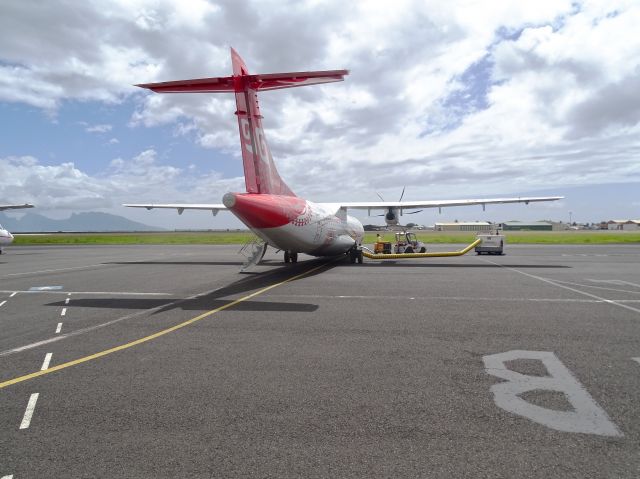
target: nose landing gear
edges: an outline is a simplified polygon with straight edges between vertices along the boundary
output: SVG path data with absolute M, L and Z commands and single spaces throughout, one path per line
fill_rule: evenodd
M 363 253 L 361 248 L 360 248 L 356 245 L 355 245 L 346 253 L 349 255 L 350 263 L 355 265 L 356 261 L 359 265 L 363 263 Z

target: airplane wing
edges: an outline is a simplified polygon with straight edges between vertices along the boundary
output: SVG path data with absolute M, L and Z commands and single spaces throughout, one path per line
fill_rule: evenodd
M 0 211 L 4 210 L 13 209 L 17 209 L 32 208 L 35 206 L 27 203 L 20 205 L 12 205 L 0 204 Z
M 176 209 L 180 216 L 186 209 L 199 210 L 210 210 L 215 217 L 220 210 L 228 210 L 223 204 L 124 204 L 125 207 L 142 208 L 149 210 L 157 208 L 162 209 Z
M 553 201 L 559 200 L 565 198 L 561 196 L 555 197 L 525 197 L 503 198 L 471 199 L 449 200 L 411 201 L 404 201 L 390 202 L 386 201 L 368 202 L 358 202 L 340 203 L 339 206 L 344 209 L 379 210 L 386 210 L 390 208 L 404 210 L 408 209 L 427 208 L 439 208 L 457 206 L 483 205 L 483 207 L 488 204 L 523 203 Z

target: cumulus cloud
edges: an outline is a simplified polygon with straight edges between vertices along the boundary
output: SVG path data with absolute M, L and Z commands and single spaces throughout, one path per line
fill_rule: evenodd
M 130 159 L 117 158 L 112 160 L 106 170 L 94 175 L 87 174 L 69 161 L 58 165 L 45 165 L 36 158 L 28 156 L 0 158 L 0 169 L 3 173 L 3 180 L 0 184 L 0 200 L 11 202 L 28 202 L 37 205 L 39 211 L 66 210 L 81 211 L 100 209 L 121 210 L 120 205 L 127 202 L 188 202 L 194 191 L 204 203 L 219 203 L 223 194 L 231 189 L 239 190 L 244 183 L 243 178 L 221 178 L 219 174 L 197 175 L 197 172 L 184 171 L 175 167 L 158 163 L 156 150 L 147 149 Z
M 348 68 L 352 71 L 345 83 L 264 93 L 260 101 L 269 140 L 282 175 L 298 193 L 320 200 L 336 199 L 336 176 L 350 185 L 343 199 L 375 199 L 375 190 L 393 198 L 403 185 L 412 185 L 413 198 L 468 196 L 497 191 L 507 192 L 556 185 L 640 180 L 637 137 L 640 132 L 640 38 L 635 31 L 640 21 L 640 5 L 626 0 L 610 2 L 555 0 L 528 2 L 513 0 L 486 5 L 481 2 L 395 1 L 391 9 L 388 2 L 360 2 L 204 1 L 118 1 L 102 4 L 59 1 L 40 4 L 13 0 L 4 2 L 0 25 L 0 100 L 27 104 L 53 112 L 66 100 L 94 100 L 110 103 L 131 99 L 136 106 L 128 124 L 132 129 L 174 125 L 174 134 L 229 155 L 239 155 L 233 98 L 222 95 L 148 95 L 130 85 L 137 83 L 230 74 L 229 45 L 241 52 L 252 72 Z M 100 187 L 133 189 L 145 198 L 152 190 L 140 189 L 143 180 L 159 186 L 189 181 L 189 172 L 158 164 L 157 155 L 149 149 L 135 158 L 117 160 L 103 177 L 85 180 L 96 188 L 83 194 L 89 198 L 100 197 Z M 203 202 L 212 196 L 197 184 L 188 196 L 176 185 L 166 190 L 171 197 Z M 208 180 L 222 189 L 238 183 L 213 172 Z M 58 165 L 68 182 L 77 167 Z

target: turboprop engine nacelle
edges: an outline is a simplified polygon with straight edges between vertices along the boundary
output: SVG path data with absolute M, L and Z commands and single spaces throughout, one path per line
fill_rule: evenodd
M 389 208 L 388 212 L 385 215 L 385 221 L 388 226 L 396 226 L 398 223 L 399 212 L 398 209 L 394 208 Z

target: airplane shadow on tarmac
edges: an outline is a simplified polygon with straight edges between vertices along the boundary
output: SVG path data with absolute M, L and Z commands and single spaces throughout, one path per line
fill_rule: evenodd
M 185 310 L 200 311 L 207 311 L 224 306 L 238 299 L 242 294 L 252 292 L 287 280 L 291 282 L 321 274 L 336 267 L 371 268 L 399 267 L 406 268 L 502 268 L 503 266 L 495 264 L 431 263 L 418 264 L 399 261 L 377 262 L 367 262 L 355 265 L 349 264 L 348 259 L 339 257 L 332 260 L 315 259 L 294 264 L 282 265 L 258 274 L 245 275 L 240 279 L 212 292 L 192 298 L 72 298 L 68 306 L 92 308 L 145 310 L 158 309 L 151 314 L 156 314 L 178 308 Z M 234 310 L 250 311 L 315 312 L 318 308 L 317 304 L 263 301 L 243 301 L 233 306 Z M 233 261 L 225 262 L 155 262 L 129 262 L 108 264 L 185 265 L 209 265 L 216 264 L 229 265 L 242 264 Z M 520 269 L 571 268 L 565 265 L 542 265 L 512 264 L 504 266 Z M 64 301 L 58 301 L 47 304 L 49 306 L 65 306 Z M 324 264 L 323 267 L 297 278 L 308 270 Z M 268 261 L 265 265 L 270 266 Z
M 207 311 L 224 306 L 238 299 L 238 296 L 265 288 L 287 280 L 291 282 L 314 276 L 337 266 L 338 262 L 317 259 L 293 264 L 283 265 L 258 275 L 244 276 L 240 279 L 228 285 L 205 294 L 192 298 L 96 298 L 72 298 L 67 306 L 76 307 L 118 309 L 134 309 L 145 310 L 159 308 L 153 315 L 178 308 L 185 310 L 202 311 Z M 317 304 L 264 301 L 243 301 L 233 306 L 233 310 L 247 311 L 315 312 L 318 308 Z M 55 307 L 65 306 L 65 301 L 56 301 L 46 305 Z M 311 269 L 322 265 L 326 265 L 314 271 L 303 274 Z M 299 278 L 295 276 L 304 275 Z
M 208 266 L 231 266 L 236 265 L 240 266 L 244 263 L 240 261 L 131 261 L 129 262 L 108 262 L 100 263 L 106 265 L 160 265 L 158 266 L 167 265 L 192 265 L 197 266 L 201 265 Z
M 100 264 L 109 265 L 160 265 L 158 266 L 167 265 L 188 265 L 201 266 L 199 265 L 208 266 L 241 266 L 245 263 L 241 261 L 165 261 L 157 260 L 155 261 L 139 261 L 117 262 L 105 262 Z M 270 260 L 264 260 L 259 264 L 268 266 L 273 263 L 277 264 L 283 262 Z

